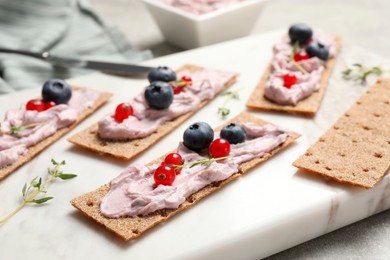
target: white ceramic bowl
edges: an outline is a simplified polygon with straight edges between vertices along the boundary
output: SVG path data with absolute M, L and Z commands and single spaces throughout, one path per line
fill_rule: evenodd
M 244 36 L 249 34 L 258 17 L 262 8 L 267 0 L 248 0 L 228 6 L 212 12 L 200 15 L 196 15 L 171 6 L 159 0 L 142 0 L 156 21 L 166 41 L 183 48 L 188 49 L 204 46 Z

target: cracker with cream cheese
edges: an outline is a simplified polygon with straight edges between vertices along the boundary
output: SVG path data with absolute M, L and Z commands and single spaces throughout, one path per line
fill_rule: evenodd
M 110 155 L 120 159 L 129 160 L 141 153 L 154 144 L 174 129 L 207 104 L 211 100 L 204 100 L 199 105 L 196 110 L 182 115 L 170 121 L 165 122 L 159 127 L 157 131 L 146 137 L 134 139 L 126 141 L 115 141 L 101 138 L 98 134 L 98 125 L 97 123 L 82 131 L 68 138 L 68 141 L 74 144 L 98 153 Z M 177 70 L 179 71 L 196 71 L 203 70 L 206 68 L 194 65 L 185 65 Z M 222 91 L 226 89 L 235 83 L 238 76 L 235 72 L 228 82 L 225 82 Z
M 165 209 L 157 211 L 144 216 L 113 218 L 108 218 L 103 216 L 100 211 L 100 203 L 102 199 L 108 192 L 110 188 L 110 184 L 103 185 L 98 189 L 75 198 L 70 203 L 82 213 L 116 234 L 125 240 L 131 240 L 137 238 L 156 225 L 169 219 L 178 213 L 194 205 L 204 198 L 220 189 L 227 184 L 236 179 L 257 165 L 265 161 L 275 154 L 289 145 L 301 135 L 290 131 L 287 140 L 276 148 L 265 154 L 261 157 L 246 162 L 239 165 L 238 171 L 226 179 L 221 181 L 215 182 L 210 184 L 188 197 L 185 202 L 180 205 L 177 209 Z M 269 123 L 255 117 L 248 113 L 243 112 L 235 117 L 229 122 L 240 123 L 251 122 L 257 125 L 264 125 Z M 150 163 L 151 164 L 159 163 L 164 158 L 162 157 Z M 222 126 L 215 130 L 221 130 Z
M 108 101 L 112 94 L 108 92 L 101 92 L 100 97 L 92 107 L 88 108 L 82 113 L 78 115 L 78 119 L 70 125 L 60 129 L 55 133 L 36 144 L 32 146 L 28 147 L 26 154 L 21 155 L 19 159 L 14 163 L 1 169 L 0 170 L 0 180 L 3 179 L 10 174 L 23 165 L 31 160 L 42 151 L 67 133 L 82 121 L 90 115 Z M 75 86 L 71 89 L 76 92 L 80 87 Z
M 266 69 L 248 100 L 246 106 L 251 109 L 255 110 L 270 111 L 275 111 L 284 112 L 306 116 L 311 117 L 315 115 L 319 108 L 331 75 L 333 69 L 335 65 L 336 59 L 341 47 L 341 37 L 335 37 L 335 43 L 336 55 L 333 57 L 328 59 L 325 64 L 325 69 L 322 74 L 320 82 L 320 87 L 318 91 L 313 93 L 308 97 L 304 99 L 299 101 L 297 105 L 281 105 L 269 100 L 265 97 L 264 92 L 265 85 L 271 73 L 271 64 Z

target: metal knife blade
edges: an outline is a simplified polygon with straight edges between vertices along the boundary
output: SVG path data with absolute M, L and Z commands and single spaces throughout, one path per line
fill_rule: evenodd
M 34 52 L 19 50 L 0 48 L 0 53 L 4 53 L 19 54 L 39 59 L 50 63 L 56 66 L 65 67 L 69 68 L 72 67 L 82 68 L 96 70 L 113 74 L 127 76 L 145 76 L 153 68 L 151 67 L 121 63 L 116 63 L 106 62 L 87 60 L 68 58 L 52 55 L 48 52 L 41 52 L 43 53 Z

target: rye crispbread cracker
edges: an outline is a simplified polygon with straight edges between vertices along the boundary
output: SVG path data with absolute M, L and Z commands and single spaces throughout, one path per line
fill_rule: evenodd
M 315 92 L 308 97 L 298 102 L 297 106 L 287 105 L 280 105 L 267 99 L 264 95 L 264 90 L 265 84 L 270 74 L 271 65 L 269 65 L 264 73 L 261 78 L 259 82 L 250 96 L 246 104 L 248 108 L 257 110 L 274 111 L 282 111 L 294 114 L 297 114 L 310 117 L 314 116 L 319 108 L 332 71 L 336 61 L 337 56 L 340 50 L 341 44 L 341 38 L 336 36 L 336 56 L 327 60 L 324 71 L 321 78 L 319 91 Z
M 178 117 L 171 121 L 166 122 L 160 126 L 158 130 L 147 137 L 135 139 L 127 141 L 112 141 L 98 137 L 98 124 L 96 123 L 88 128 L 68 138 L 68 141 L 74 144 L 93 151 L 96 152 L 113 156 L 120 159 L 129 160 L 141 153 L 173 130 L 208 103 L 211 100 L 206 100 L 201 102 L 198 108 L 194 111 Z M 194 65 L 185 65 L 177 71 L 191 70 L 191 71 L 203 69 L 202 67 Z M 238 76 L 236 73 L 225 85 L 222 91 L 226 89 L 235 83 Z
M 82 113 L 75 122 L 68 126 L 57 131 L 56 133 L 41 141 L 39 143 L 28 148 L 27 152 L 19 158 L 19 160 L 13 164 L 6 167 L 0 169 L 0 180 L 1 180 L 10 174 L 18 168 L 32 159 L 43 150 L 50 145 L 56 141 L 67 133 L 79 123 L 95 111 L 105 103 L 113 94 L 106 92 L 102 92 L 100 97 L 96 104 L 93 107 L 89 108 Z M 73 91 L 77 91 L 78 87 L 72 87 Z
M 386 173 L 390 166 L 390 79 L 379 79 L 364 95 L 360 97 L 352 107 L 342 116 L 338 120 L 326 133 L 301 156 L 292 165 L 305 170 L 309 173 L 318 174 L 342 183 L 346 183 L 366 188 L 372 188 Z
M 225 180 L 213 183 L 193 194 L 182 204 L 176 209 L 170 209 L 160 210 L 146 216 L 136 217 L 124 217 L 115 219 L 111 218 L 107 218 L 101 215 L 99 206 L 101 200 L 109 190 L 109 184 L 104 185 L 92 192 L 90 192 L 75 198 L 71 202 L 71 204 L 85 215 L 103 226 L 107 229 L 115 233 L 126 241 L 137 238 L 145 232 L 158 224 L 167 220 L 187 208 L 195 204 L 205 197 L 218 190 L 233 180 L 239 177 L 260 163 L 268 159 L 276 153 L 290 144 L 301 135 L 291 132 L 286 142 L 270 152 L 265 154 L 263 157 L 254 159 L 240 165 L 237 173 L 226 179 Z M 247 113 L 242 113 L 237 116 L 225 124 L 232 122 L 238 123 L 251 122 L 258 124 L 270 124 Z M 164 156 L 150 163 L 151 164 L 159 163 L 163 160 Z M 222 127 L 216 128 L 221 130 Z

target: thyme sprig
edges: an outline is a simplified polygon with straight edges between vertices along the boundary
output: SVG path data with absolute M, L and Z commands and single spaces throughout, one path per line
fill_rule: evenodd
M 231 158 L 231 156 L 227 156 L 214 158 L 210 157 L 204 159 L 200 159 L 192 162 L 185 163 L 181 165 L 172 164 L 168 164 L 168 166 L 172 167 L 176 170 L 177 170 L 184 167 L 192 168 L 198 165 L 201 165 L 207 167 L 213 162 L 224 160 L 228 158 Z
M 367 78 L 371 75 L 381 76 L 383 73 L 388 70 L 384 70 L 378 66 L 371 67 L 367 67 L 359 63 L 355 63 L 349 68 L 345 69 L 342 73 L 344 78 L 348 80 L 353 80 L 361 84 L 365 84 L 367 82 Z
M 11 126 L 9 131 L 1 131 L 0 129 L 0 134 L 5 134 L 16 135 L 27 129 L 33 128 L 37 126 L 45 124 L 47 122 L 42 122 L 38 123 L 34 123 L 26 125 L 20 126 Z
M 29 184 L 25 183 L 22 189 L 22 201 L 20 205 L 12 212 L 4 218 L 0 220 L 0 226 L 6 222 L 15 215 L 28 204 L 41 204 L 45 203 L 55 198 L 51 196 L 46 196 L 47 191 L 46 188 L 48 184 L 57 178 L 64 180 L 72 179 L 78 175 L 67 173 L 63 173 L 61 167 L 65 165 L 65 160 L 59 163 L 53 159 L 50 160 L 54 166 L 53 168 L 48 168 L 48 172 L 49 176 L 44 182 L 41 177 L 36 177 L 31 180 Z
M 220 95 L 222 96 L 226 96 L 226 97 L 221 107 L 218 108 L 218 113 L 221 118 L 224 118 L 230 114 L 230 110 L 227 106 L 227 103 L 232 100 L 239 100 L 239 96 L 238 92 L 242 89 L 240 88 L 241 89 L 225 91 Z
M 290 60 L 295 67 L 304 74 L 308 74 L 308 72 L 298 63 L 294 60 L 294 57 L 297 52 L 298 54 L 299 48 L 299 43 L 300 42 L 296 41 L 293 46 L 292 52 L 291 52 L 290 56 Z

